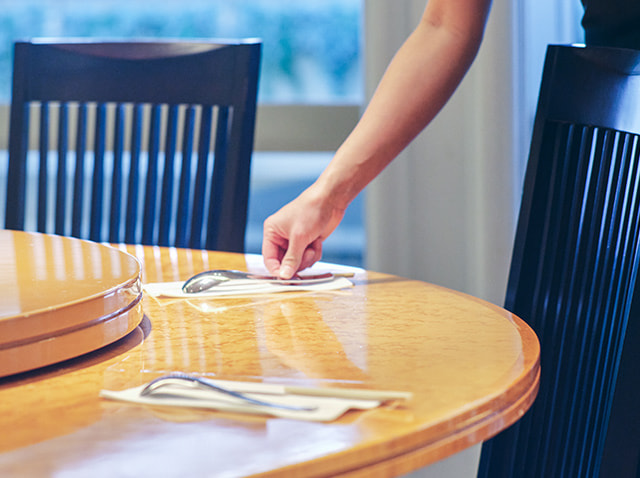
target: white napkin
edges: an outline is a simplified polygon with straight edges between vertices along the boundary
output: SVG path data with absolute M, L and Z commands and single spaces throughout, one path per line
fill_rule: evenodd
M 264 415 L 283 418 L 313 421 L 333 421 L 351 409 L 367 410 L 377 407 L 385 400 L 328 396 L 327 389 L 318 389 L 321 396 L 288 393 L 285 387 L 279 385 L 243 382 L 211 381 L 232 390 L 240 391 L 246 396 L 275 404 L 309 408 L 313 410 L 290 410 L 245 403 L 238 399 L 215 391 L 178 385 L 167 385 L 151 394 L 143 396 L 140 393 L 145 385 L 119 391 L 102 390 L 99 396 L 109 399 L 147 405 L 211 409 L 222 411 Z M 379 394 L 384 398 L 386 394 L 393 394 L 397 392 L 382 392 L 370 391 L 371 397 Z M 368 391 L 354 390 L 355 396 L 366 394 Z M 336 389 L 338 394 L 341 389 Z
M 289 285 L 272 282 L 241 279 L 227 281 L 216 286 L 209 290 L 193 294 L 183 293 L 182 288 L 183 282 L 173 282 L 151 283 L 143 284 L 143 289 L 150 295 L 156 297 L 179 298 L 200 298 L 257 294 L 267 294 L 296 291 L 328 291 L 346 288 L 353 287 L 353 283 L 348 279 L 344 277 L 337 277 L 329 281 L 312 284 Z

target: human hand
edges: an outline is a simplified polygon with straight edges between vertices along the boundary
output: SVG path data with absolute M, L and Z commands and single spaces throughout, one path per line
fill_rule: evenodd
M 333 232 L 344 216 L 344 210 L 332 204 L 330 199 L 324 196 L 311 186 L 299 196 L 266 219 L 264 225 L 262 251 L 264 263 L 269 272 L 284 279 L 289 279 L 297 272 L 311 266 L 322 257 L 322 242 Z

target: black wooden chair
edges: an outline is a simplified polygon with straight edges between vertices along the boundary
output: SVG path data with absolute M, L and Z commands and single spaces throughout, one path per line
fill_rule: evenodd
M 260 42 L 251 40 L 232 42 L 178 41 L 121 42 L 37 40 L 15 44 L 10 130 L 6 222 L 6 229 L 33 230 L 101 241 L 243 251 L 246 222 L 261 47 Z
M 541 382 L 537 400 L 521 420 L 483 445 L 479 476 L 486 478 L 636 476 L 640 446 L 640 380 L 636 368 L 640 345 L 640 294 L 637 285 L 640 251 L 640 51 L 576 46 L 550 46 L 547 53 L 533 134 L 507 292 L 505 307 L 527 321 L 538 334 L 541 344 Z

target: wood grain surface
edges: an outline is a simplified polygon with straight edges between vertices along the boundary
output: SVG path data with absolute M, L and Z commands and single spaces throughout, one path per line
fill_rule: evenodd
M 192 476 L 235 477 L 239 476 L 300 477 L 332 476 L 393 477 L 415 470 L 487 439 L 522 417 L 536 396 L 539 377 L 539 343 L 534 333 L 518 318 L 500 308 L 467 295 L 419 281 L 356 269 L 352 288 L 326 292 L 290 292 L 270 295 L 204 299 L 155 299 L 144 294 L 141 304 L 145 316 L 139 326 L 116 343 L 66 362 L 0 380 L 0 476 Z M 414 393 L 408 402 L 389 403 L 370 411 L 352 412 L 329 424 L 188 409 L 140 406 L 100 399 L 100 389 L 127 389 L 174 370 L 214 378 L 252 380 L 294 385 L 402 390 Z M 142 266 L 142 283 L 183 280 L 202 270 L 224 268 L 260 271 L 261 262 L 258 256 L 140 246 L 116 246 L 136 257 Z M 319 264 L 317 270 L 343 270 L 328 264 Z

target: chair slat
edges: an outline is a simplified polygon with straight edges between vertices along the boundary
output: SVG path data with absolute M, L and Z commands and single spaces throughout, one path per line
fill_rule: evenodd
M 228 137 L 227 132 L 230 126 L 230 108 L 226 107 L 218 107 L 217 121 L 214 158 L 226 157 L 228 153 Z M 214 161 L 213 170 L 213 180 L 211 186 L 209 204 L 224 204 L 225 199 L 223 192 L 225 185 L 225 181 L 233 182 L 233 178 L 227 175 L 227 163 L 220 161 Z M 221 216 L 223 209 L 229 208 L 211 208 L 208 214 L 205 244 L 206 248 L 215 250 L 219 245 L 219 236 L 222 235 L 221 226 Z
M 49 152 L 49 102 L 43 102 L 40 107 L 39 153 L 38 187 L 37 232 L 47 232 L 48 202 L 48 172 L 49 166 L 48 162 Z
M 191 191 L 192 161 L 194 144 L 195 124 L 196 107 L 191 105 L 185 109 L 185 116 L 182 137 L 182 145 L 181 152 L 182 160 L 176 217 L 176 231 L 175 244 L 179 247 L 188 247 L 188 232 L 190 225 L 190 217 Z
M 139 189 L 140 165 L 140 158 L 142 143 L 143 104 L 136 104 L 133 109 L 131 146 L 130 153 L 130 159 L 127 201 L 126 221 L 125 230 L 125 243 L 134 244 L 138 242 L 137 235 L 138 213 Z
M 170 235 L 171 224 L 175 221 L 174 210 L 174 192 L 175 160 L 177 143 L 178 119 L 179 110 L 178 105 L 169 105 L 167 113 L 167 122 L 164 131 L 165 142 L 164 149 L 164 167 L 161 192 L 157 244 L 163 246 L 167 246 L 171 244 Z
M 57 151 L 58 169 L 56 189 L 55 233 L 61 235 L 66 234 L 67 200 L 67 174 L 68 168 L 67 164 L 68 148 L 68 108 L 66 103 L 61 103 L 58 112 L 58 130 Z
M 113 141 L 113 170 L 111 179 L 112 183 L 111 188 L 110 215 L 109 238 L 109 242 L 113 243 L 117 243 L 122 240 L 121 233 L 121 219 L 123 192 L 123 162 L 126 113 L 124 104 L 118 103 L 115 108 L 115 115 L 113 123 L 114 136 Z
M 104 199 L 105 152 L 106 144 L 106 123 L 107 107 L 105 103 L 99 103 L 95 111 L 94 148 L 94 156 L 92 176 L 91 213 L 89 239 L 96 241 L 100 241 L 104 240 L 102 235 Z
M 160 136 L 162 109 L 162 105 L 153 105 L 151 108 L 151 114 L 149 130 L 148 149 L 148 158 L 146 172 L 146 182 L 143 213 L 142 244 L 152 245 L 157 243 L 155 235 L 157 211 L 158 173 L 158 167 L 160 144 Z
M 72 230 L 71 235 L 75 237 L 83 237 L 82 227 L 83 223 L 84 202 L 85 196 L 84 192 L 85 172 L 86 150 L 87 120 L 87 104 L 83 102 L 78 105 L 76 132 L 75 157 L 74 187 L 73 188 L 72 213 Z
M 194 188 L 191 224 L 191 239 L 189 243 L 189 247 L 194 248 L 203 248 L 202 238 L 204 222 L 206 186 L 206 179 L 208 175 L 211 144 L 211 133 L 213 113 L 212 107 L 204 107 L 201 111 L 197 156 L 196 173 Z

